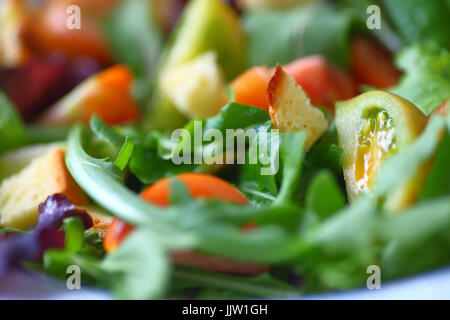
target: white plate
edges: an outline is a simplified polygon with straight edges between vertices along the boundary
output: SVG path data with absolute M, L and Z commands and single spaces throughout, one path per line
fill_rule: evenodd
M 302 297 L 297 297 L 300 299 L 336 299 L 340 300 L 367 299 L 441 299 L 450 300 L 450 267 L 443 269 L 384 284 L 381 284 L 381 290 L 358 289 L 342 292 Z M 72 299 L 76 300 L 81 299 L 91 300 L 108 299 L 112 298 L 107 291 L 85 287 L 78 290 L 71 290 L 67 289 L 64 283 L 46 278 L 39 275 L 27 272 L 13 272 L 0 283 L 0 300 L 15 299 L 56 299 L 61 300 Z

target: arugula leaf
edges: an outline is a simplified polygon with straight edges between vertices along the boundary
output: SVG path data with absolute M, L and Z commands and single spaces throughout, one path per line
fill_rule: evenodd
M 277 280 L 271 277 L 267 274 L 255 277 L 240 277 L 216 273 L 189 268 L 183 268 L 177 267 L 173 273 L 174 277 L 173 281 L 178 288 L 189 288 L 201 286 L 205 288 L 213 289 L 230 290 L 236 293 L 244 295 L 248 297 L 257 298 L 270 298 L 296 296 L 300 295 L 300 290 L 297 288 Z
M 433 156 L 439 144 L 439 133 L 443 130 L 445 122 L 442 117 L 435 117 L 428 125 L 422 135 L 409 146 L 401 152 L 393 155 L 386 160 L 382 166 L 376 181 L 374 192 L 377 196 L 382 197 L 387 195 L 404 183 L 418 171 L 421 165 L 422 165 Z
M 193 171 L 197 168 L 195 165 L 184 164 L 176 165 L 171 159 L 171 149 L 170 149 L 168 158 L 164 153 L 165 152 L 163 144 L 165 143 L 164 138 L 160 133 L 153 131 L 138 144 L 136 146 L 130 161 L 130 170 L 139 180 L 145 184 L 151 184 L 165 177 L 169 177 L 179 173 Z
M 157 69 L 157 65 L 162 48 L 163 41 L 161 33 L 157 26 L 155 19 L 156 17 L 153 11 L 153 7 L 149 1 L 133 0 L 124 0 L 119 4 L 105 22 L 104 27 L 108 42 L 112 49 L 118 61 L 125 63 L 132 69 L 137 79 L 137 85 L 138 95 L 142 103 L 146 102 L 150 88 L 150 83 L 152 76 Z
M 250 200 L 257 204 L 268 205 L 274 201 L 278 192 L 278 187 L 276 174 L 275 170 L 279 170 L 279 163 L 275 157 L 279 157 L 279 149 L 280 141 L 279 136 L 272 136 L 269 130 L 271 126 L 263 126 L 260 130 L 267 130 L 267 149 L 270 166 L 270 170 L 275 174 L 262 174 L 264 169 L 266 166 L 260 161 L 253 165 L 249 160 L 250 158 L 250 154 L 259 154 L 258 151 L 260 147 L 258 138 L 256 137 L 252 140 L 246 154 L 246 160 L 244 164 L 240 166 L 239 181 L 239 188 L 246 196 Z M 274 165 L 278 165 L 277 169 Z M 272 148 L 274 152 L 272 155 Z
M 65 232 L 65 249 L 69 252 L 74 253 L 80 251 L 83 246 L 84 240 L 83 233 L 84 235 L 84 226 L 81 219 L 77 217 L 70 217 L 72 218 L 67 218 L 63 220 L 63 228 Z
M 133 153 L 134 147 L 134 143 L 131 138 L 127 137 L 114 163 L 114 165 L 123 171 L 126 167 Z
M 67 275 L 67 268 L 71 265 L 77 265 L 80 269 L 83 276 L 81 279 L 83 283 L 92 284 L 103 284 L 106 276 L 99 266 L 100 258 L 97 254 L 97 249 L 92 247 L 85 242 L 84 231 L 84 226 L 82 220 L 78 217 L 71 217 L 63 220 L 63 228 L 65 231 L 65 249 L 52 249 L 45 251 L 43 258 L 43 268 L 47 273 L 60 278 L 65 279 Z
M 297 199 L 300 203 L 304 202 L 308 186 L 309 186 L 312 180 L 317 174 L 323 170 L 327 170 L 332 173 L 339 181 L 343 181 L 342 172 L 342 164 L 344 153 L 343 149 L 334 144 L 318 143 L 312 147 L 306 155 L 304 160 L 301 178 L 298 186 Z
M 313 3 L 315 4 L 301 6 L 284 10 L 255 10 L 247 12 L 243 19 L 249 43 L 248 56 L 248 66 L 263 65 L 274 66 L 278 63 L 285 64 L 306 55 L 315 54 L 321 54 L 334 63 L 345 68 L 349 68 L 349 49 L 350 33 L 356 29 L 364 30 L 362 21 L 354 10 L 341 9 L 322 3 Z
M 304 248 L 304 243 L 294 235 L 287 232 L 282 228 L 273 224 L 272 225 L 262 226 L 255 230 L 244 232 L 237 228 L 221 224 L 210 224 L 196 230 L 199 240 L 197 248 L 202 251 L 209 254 L 243 261 L 274 264 L 285 262 L 297 257 Z
M 428 43 L 424 45 L 415 45 L 402 50 L 396 57 L 396 63 L 405 73 L 399 84 L 389 89 L 393 93 L 397 94 L 411 101 L 423 111 L 427 115 L 432 114 L 430 113 L 450 96 L 450 52 L 437 46 L 432 43 Z
M 305 132 L 284 134 L 282 137 L 280 147 L 280 159 L 282 163 L 282 177 L 283 177 L 278 195 L 273 205 L 285 204 L 283 203 L 291 202 L 296 190 L 299 181 L 303 159 L 303 151 L 305 146 L 306 136 Z
M 444 48 L 450 49 L 450 39 L 447 30 L 444 26 L 448 26 L 448 21 L 450 21 L 450 3 L 446 0 L 423 1 L 419 0 L 395 1 L 383 0 L 383 3 L 393 23 L 397 28 L 402 37 L 409 43 L 429 41 L 433 41 Z
M 170 201 L 171 205 L 180 205 L 180 206 L 185 204 L 192 200 L 192 198 L 185 184 L 180 180 L 176 178 L 174 178 L 170 180 Z
M 170 274 L 171 267 L 167 255 L 166 250 L 159 240 L 150 232 L 144 229 L 135 231 L 130 234 L 120 246 L 117 250 L 107 256 L 100 266 L 111 275 L 109 283 L 117 297 L 125 299 L 148 299 L 162 297 L 165 291 Z
M 333 175 L 328 171 L 325 170 L 320 172 L 314 177 L 309 186 L 306 195 L 305 206 L 307 210 L 316 214 L 322 220 L 326 219 L 334 213 L 342 209 L 346 205 L 346 200 Z
M 101 120 L 97 115 L 93 115 L 90 120 L 90 127 L 93 132 L 100 138 L 116 147 L 121 147 L 125 142 L 125 138 L 120 134 L 114 130 Z
M 420 199 L 423 200 L 431 199 L 450 194 L 450 139 L 449 128 L 447 128 L 441 141 L 436 154 L 432 167 L 427 180 L 422 191 Z
M 122 173 L 110 162 L 90 157 L 83 149 L 82 142 L 82 127 L 76 125 L 70 132 L 67 145 L 66 158 L 66 164 L 71 174 L 77 182 L 89 196 L 99 204 L 113 214 L 130 223 L 136 225 L 148 225 L 158 230 L 162 230 L 169 235 L 173 232 L 173 227 L 165 220 L 162 209 L 155 207 L 144 201 L 122 184 Z
M 303 237 L 309 246 L 309 250 L 304 250 L 298 261 L 297 268 L 304 277 L 305 288 L 309 291 L 315 291 L 329 289 L 343 289 L 361 286 L 367 279 L 366 269 L 370 265 L 379 265 L 383 241 L 380 237 L 380 231 L 383 227 L 374 202 L 369 198 L 361 196 L 355 203 L 335 214 L 318 225 L 311 225 L 314 227 L 305 231 Z
M 257 107 L 243 105 L 235 102 L 231 102 L 222 108 L 219 114 L 213 117 L 206 119 L 203 127 L 204 131 L 210 129 L 218 129 L 224 134 L 226 133 L 226 129 L 244 129 L 264 124 L 270 120 L 268 112 L 260 108 L 255 108 Z
M 389 239 L 389 243 L 383 254 L 382 269 L 386 277 L 391 278 L 409 275 L 423 271 L 434 267 L 438 267 L 450 263 L 450 257 L 448 253 L 450 249 L 450 238 L 449 234 L 450 226 L 450 197 L 446 196 L 435 200 L 422 203 L 397 216 L 391 217 L 385 221 L 383 229 L 384 236 Z
M 24 145 L 28 142 L 25 126 L 22 121 L 19 115 L 16 111 L 15 108 L 4 93 L 0 91 L 0 137 L 1 135 L 0 144 L 0 153 L 13 149 L 16 149 Z

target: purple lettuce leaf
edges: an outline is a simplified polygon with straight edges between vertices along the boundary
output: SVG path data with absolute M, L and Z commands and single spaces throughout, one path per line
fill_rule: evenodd
M 17 268 L 25 261 L 36 261 L 40 259 L 45 251 L 51 248 L 63 248 L 65 239 L 64 234 L 60 229 L 62 223 L 65 218 L 74 217 L 80 217 L 85 228 L 88 229 L 93 226 L 93 221 L 86 211 L 75 207 L 63 194 L 55 194 L 48 197 L 47 200 L 39 205 L 39 213 L 37 225 L 33 232 L 29 234 L 7 234 L 9 236 L 0 238 L 0 279 L 6 275 L 12 268 Z

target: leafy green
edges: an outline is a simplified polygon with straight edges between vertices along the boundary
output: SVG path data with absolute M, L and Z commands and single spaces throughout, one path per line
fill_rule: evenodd
M 249 66 L 260 65 L 274 66 L 278 63 L 286 64 L 300 57 L 312 54 L 321 54 L 334 63 L 348 69 L 350 63 L 349 52 L 350 33 L 355 29 L 363 30 L 361 18 L 352 10 L 346 9 L 338 9 L 323 3 L 309 5 L 283 10 L 275 10 L 271 9 L 250 11 L 244 17 L 244 26 L 246 30 L 249 44 L 247 61 Z
M 430 172 L 421 194 L 421 200 L 431 199 L 446 195 L 450 195 L 450 139 L 449 128 L 444 133 L 444 135 L 439 146 Z
M 450 249 L 450 238 L 449 234 L 450 226 L 450 198 L 448 195 L 435 200 L 422 203 L 408 210 L 401 215 L 386 219 L 383 229 L 384 237 L 390 240 L 383 253 L 382 268 L 385 277 L 390 278 L 409 275 L 426 270 L 430 268 L 437 267 L 450 263 L 450 257 L 448 253 Z
M 82 145 L 83 129 L 79 126 L 75 126 L 70 132 L 67 145 L 66 160 L 66 164 L 73 177 L 88 195 L 95 201 L 110 212 L 132 224 L 147 224 L 151 225 L 155 228 L 169 228 L 162 215 L 162 210 L 153 206 L 142 200 L 124 186 L 121 182 L 123 179 L 121 172 L 110 162 L 90 157 L 84 150 Z
M 309 186 L 307 191 L 305 204 L 306 210 L 313 212 L 322 220 L 327 218 L 344 207 L 346 203 L 346 199 L 336 181 L 333 174 L 328 171 L 322 171 L 315 175 Z
M 134 144 L 131 138 L 127 137 L 121 149 L 120 150 L 118 155 L 114 163 L 114 165 L 123 171 L 126 167 L 133 153 L 134 148 Z
M 165 249 L 157 238 L 152 233 L 145 230 L 137 230 L 130 234 L 115 252 L 107 256 L 100 266 L 111 275 L 110 285 L 118 298 L 127 299 L 144 299 L 161 297 L 165 291 L 170 271 L 170 266 Z
M 150 88 L 151 77 L 156 70 L 162 48 L 163 41 L 161 33 L 158 29 L 153 8 L 150 1 L 132 0 L 123 0 L 114 10 L 103 26 L 109 43 L 118 61 L 125 63 L 131 68 L 137 78 L 138 96 L 141 98 L 142 102 L 146 102 Z
M 93 115 L 91 119 L 90 120 L 90 127 L 93 132 L 100 138 L 116 147 L 121 147 L 125 142 L 125 138 L 120 134 L 111 128 L 100 119 L 97 115 Z
M 167 151 L 165 146 L 166 142 L 166 138 L 158 132 L 152 131 L 146 137 L 137 144 L 130 161 L 130 170 L 140 181 L 146 184 L 151 184 L 162 178 L 172 176 L 179 173 L 193 171 L 196 167 L 195 165 L 183 164 L 177 165 L 171 160 L 172 147 L 171 145 Z
M 244 129 L 258 125 L 261 125 L 271 120 L 270 119 L 268 112 L 260 108 L 244 105 L 234 102 L 232 102 L 222 108 L 219 114 L 213 117 L 206 119 L 203 128 L 204 130 L 211 129 L 218 129 L 224 134 L 226 133 L 226 129 Z
M 0 153 L 13 149 L 16 149 L 26 144 L 28 141 L 26 130 L 24 125 L 19 115 L 16 111 L 15 108 L 3 92 L 0 91 L 0 137 L 1 135 L 0 144 Z
M 105 276 L 99 265 L 103 250 L 99 250 L 98 248 L 91 245 L 93 238 L 89 233 L 86 239 L 83 223 L 79 217 L 71 217 L 63 220 L 63 228 L 65 232 L 65 249 L 52 249 L 45 251 L 43 259 L 43 269 L 48 273 L 56 277 L 65 279 L 67 275 L 67 268 L 72 265 L 77 265 L 80 269 L 82 273 L 81 279 L 83 283 L 94 284 L 104 284 Z
M 303 160 L 303 154 L 306 138 L 305 132 L 298 132 L 284 135 L 281 140 L 279 155 L 282 163 L 282 175 L 283 177 L 279 192 L 274 204 L 283 204 L 287 202 L 291 202 L 294 195 L 300 178 L 301 168 Z
M 396 58 L 396 62 L 399 68 L 405 71 L 405 75 L 401 79 L 400 83 L 394 87 L 389 89 L 391 92 L 399 95 L 411 101 L 423 111 L 428 116 L 433 110 L 450 97 L 450 52 L 429 43 L 425 45 L 418 45 L 409 47 L 401 51 Z
M 382 0 L 392 21 L 405 41 L 410 44 L 418 42 L 433 41 L 442 47 L 450 50 L 450 39 L 448 36 L 448 28 L 445 28 L 450 20 L 450 3 L 446 0 L 423 1 L 419 0 L 398 1 Z
M 274 279 L 267 274 L 255 277 L 240 277 L 187 268 L 176 268 L 173 274 L 175 285 L 179 288 L 187 288 L 200 286 L 204 288 L 214 289 L 229 290 L 233 292 L 235 296 L 239 294 L 254 298 L 267 298 L 286 297 L 298 295 L 300 294 L 300 290 L 294 287 Z
M 306 155 L 304 160 L 302 174 L 297 192 L 297 200 L 302 203 L 304 202 L 308 186 L 309 186 L 312 180 L 317 174 L 323 170 L 327 170 L 335 176 L 338 181 L 342 181 L 342 163 L 344 155 L 343 149 L 332 143 L 331 144 L 325 143 L 319 143 L 314 145 Z
M 377 178 L 374 189 L 374 193 L 378 196 L 382 197 L 387 195 L 403 184 L 416 173 L 425 162 L 433 156 L 439 144 L 439 134 L 443 129 L 445 123 L 443 117 L 435 117 L 427 127 L 422 135 L 409 146 L 402 151 L 388 158 L 384 163 Z

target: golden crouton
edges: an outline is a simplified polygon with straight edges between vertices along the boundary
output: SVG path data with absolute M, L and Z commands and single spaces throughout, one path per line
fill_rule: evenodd
M 309 149 L 327 129 L 328 123 L 322 111 L 312 106 L 309 99 L 301 86 L 296 83 L 295 79 L 284 72 L 281 66 L 278 66 L 268 85 L 267 94 L 269 105 L 269 111 L 274 127 L 283 132 L 295 132 L 304 130 L 307 131 L 306 145 Z
M 210 117 L 216 115 L 227 102 L 227 97 L 225 87 L 225 81 L 223 77 L 222 72 L 217 62 L 216 54 L 211 51 L 203 54 L 194 60 L 180 66 L 175 67 L 165 72 L 161 79 L 161 88 L 166 95 L 173 101 L 178 110 L 189 117 Z
M 87 204 L 87 198 L 85 194 L 82 190 L 76 183 L 65 166 L 64 151 L 61 147 L 54 147 L 42 156 L 35 159 L 27 166 L 19 172 L 2 181 L 0 188 L 0 226 L 5 226 L 23 229 L 29 228 L 36 223 L 38 215 L 38 206 L 41 202 L 45 201 L 48 196 L 57 193 L 62 193 L 76 205 L 83 205 Z

